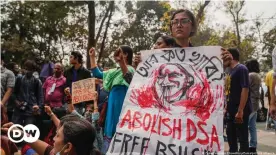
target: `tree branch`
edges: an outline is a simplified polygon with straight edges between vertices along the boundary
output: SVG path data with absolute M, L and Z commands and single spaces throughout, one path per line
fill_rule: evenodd
M 94 39 L 95 35 L 95 2 L 93 1 L 89 1 L 87 2 L 88 4 L 88 11 L 89 9 L 88 18 L 88 27 L 89 33 L 88 40 L 87 53 L 86 53 L 88 58 L 89 58 L 89 49 L 93 46 L 95 46 L 95 37 Z M 90 60 L 91 59 L 87 59 L 86 64 L 88 69 L 89 67 L 90 69 Z
M 237 12 L 238 15 L 239 13 L 242 9 L 245 4 L 245 1 L 243 0 L 244 1 L 240 1 L 240 7 L 238 11 Z
M 204 10 L 206 6 L 210 3 L 210 0 L 206 0 L 203 5 L 201 5 L 198 11 L 196 18 L 197 26 L 199 26 L 199 24 L 201 21 L 204 15 Z
M 98 63 L 97 61 L 98 64 L 101 60 L 102 55 L 104 50 L 106 37 L 107 37 L 108 27 L 109 29 L 110 22 L 114 8 L 114 1 L 111 1 L 109 5 L 109 9 L 110 9 L 107 23 L 106 24 L 105 30 L 102 42 L 100 51 L 98 59 Z
M 61 39 L 61 35 L 59 35 L 59 38 L 62 51 L 62 57 L 59 57 L 63 59 L 64 59 L 65 53 L 63 44 Z
M 95 42 L 97 43 L 100 36 L 101 30 L 102 32 L 103 25 L 105 21 L 108 16 L 108 14 L 110 10 L 110 4 L 106 12 L 105 13 L 105 14 L 101 22 L 98 32 L 96 36 Z

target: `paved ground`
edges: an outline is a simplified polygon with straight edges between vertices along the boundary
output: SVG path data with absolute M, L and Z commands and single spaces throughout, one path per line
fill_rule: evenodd
M 276 155 L 276 134 L 275 130 L 266 130 L 266 126 L 265 122 L 257 122 L 256 127 L 257 125 L 257 140 L 258 144 L 257 147 L 258 155 Z M 228 151 L 229 149 L 228 143 L 226 141 L 224 145 L 225 147 L 225 151 Z M 265 98 L 265 107 L 268 108 L 268 100 L 269 99 Z
M 258 146 L 257 151 L 258 149 L 258 155 L 266 155 L 264 154 L 270 155 L 274 154 L 276 155 L 276 132 L 273 130 L 265 130 L 265 123 L 257 123 L 257 132 L 258 142 Z M 229 149 L 228 143 L 226 141 L 225 143 L 225 151 L 228 151 Z

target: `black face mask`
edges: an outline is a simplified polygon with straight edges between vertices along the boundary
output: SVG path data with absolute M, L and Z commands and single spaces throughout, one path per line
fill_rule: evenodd
M 14 74 L 17 75 L 19 74 L 19 71 L 14 71 Z
M 55 72 L 55 74 L 58 78 L 59 77 L 62 75 L 62 72 Z
M 33 71 L 29 71 L 27 69 L 25 74 L 27 77 L 31 77 L 33 75 Z

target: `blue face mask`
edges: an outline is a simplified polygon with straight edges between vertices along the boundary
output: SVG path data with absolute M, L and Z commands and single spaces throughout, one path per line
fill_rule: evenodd
M 61 153 L 64 149 L 66 145 L 67 146 L 67 144 L 63 146 L 61 150 L 60 151 L 55 154 L 57 155 L 61 155 Z
M 84 114 L 85 119 L 90 122 L 92 122 L 92 112 L 90 111 L 86 111 Z
M 99 112 L 96 112 L 92 113 L 92 120 L 95 121 L 99 120 L 99 114 L 100 116 Z

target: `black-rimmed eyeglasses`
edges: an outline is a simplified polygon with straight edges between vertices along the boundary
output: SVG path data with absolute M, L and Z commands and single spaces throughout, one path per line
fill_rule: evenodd
M 191 22 L 191 20 L 187 18 L 182 18 L 184 19 L 176 19 L 171 21 L 171 25 L 174 26 L 178 26 L 180 24 L 183 26 L 184 25 Z

